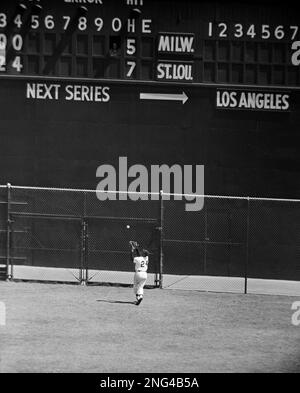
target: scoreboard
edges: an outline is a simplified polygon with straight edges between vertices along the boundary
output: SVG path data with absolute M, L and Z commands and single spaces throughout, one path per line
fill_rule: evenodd
M 205 165 L 205 192 L 209 194 L 246 195 L 295 198 L 299 196 L 300 70 L 300 17 L 290 1 L 180 0 L 0 0 L 0 182 L 32 186 L 70 187 L 96 189 L 96 168 L 102 164 L 110 164 L 117 168 L 119 157 L 127 157 L 130 164 L 157 165 Z
M 1 0 L 0 11 L 0 76 L 13 76 L 100 79 L 177 84 L 225 84 L 300 87 L 300 27 L 299 16 L 293 7 L 286 7 L 285 2 L 245 2 L 173 0 Z

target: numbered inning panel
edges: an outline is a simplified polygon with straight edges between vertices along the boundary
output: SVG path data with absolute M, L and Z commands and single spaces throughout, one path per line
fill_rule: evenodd
M 220 2 L 181 0 L 45 0 L 35 1 L 1 0 L 0 11 L 0 75 L 53 76 L 58 77 L 127 80 L 156 81 L 167 83 L 208 83 L 300 86 L 300 28 L 299 17 L 295 9 L 287 2 L 239 2 L 224 1 Z

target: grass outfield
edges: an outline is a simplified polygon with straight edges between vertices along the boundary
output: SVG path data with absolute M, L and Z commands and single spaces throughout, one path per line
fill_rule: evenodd
M 300 372 L 300 328 L 291 325 L 292 303 L 300 299 L 288 297 L 205 293 L 189 291 L 149 289 L 145 291 L 145 298 L 139 308 L 132 303 L 134 299 L 131 288 L 109 287 L 83 287 L 68 285 L 0 282 L 0 300 L 6 304 L 7 316 L 6 326 L 0 326 L 0 372 L 95 372 L 99 373 L 116 372 L 156 372 L 161 373 L 180 372 Z

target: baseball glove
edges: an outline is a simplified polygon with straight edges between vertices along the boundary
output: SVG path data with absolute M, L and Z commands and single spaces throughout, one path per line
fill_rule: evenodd
M 129 241 L 129 243 L 132 249 L 134 249 L 138 247 L 138 243 L 135 241 Z

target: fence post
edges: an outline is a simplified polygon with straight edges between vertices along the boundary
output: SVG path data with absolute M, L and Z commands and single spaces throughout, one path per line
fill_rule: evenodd
M 160 194 L 160 241 L 160 248 L 159 253 L 160 257 L 159 266 L 159 288 L 162 289 L 163 289 L 163 264 L 164 260 L 163 247 L 163 242 L 164 218 L 164 207 L 163 192 L 161 189 Z
M 80 275 L 79 280 L 80 278 L 80 285 L 86 285 L 86 278 L 84 273 L 85 271 L 86 250 L 86 223 L 85 218 L 82 218 L 81 221 L 81 258 Z
M 83 261 L 82 272 L 83 278 L 85 282 L 85 285 L 87 285 L 89 281 L 89 277 L 88 260 L 88 230 L 87 211 L 87 192 L 84 192 L 84 205 L 83 209 L 84 209 L 83 213 L 84 219 L 84 252 Z
M 247 294 L 248 292 L 248 275 L 249 257 L 249 248 L 250 230 L 250 199 L 248 196 L 247 201 L 247 229 L 246 248 L 246 252 L 245 271 L 245 283 L 244 294 Z
M 79 281 L 80 285 L 82 284 L 83 276 L 83 269 L 82 265 L 83 261 L 83 239 L 82 241 L 83 235 L 82 222 L 81 220 L 80 237 L 80 258 L 79 275 Z
M 6 276 L 8 280 L 12 278 L 12 270 L 10 274 L 11 254 L 11 219 L 10 215 L 11 205 L 11 184 L 7 182 L 7 226 L 6 247 Z

